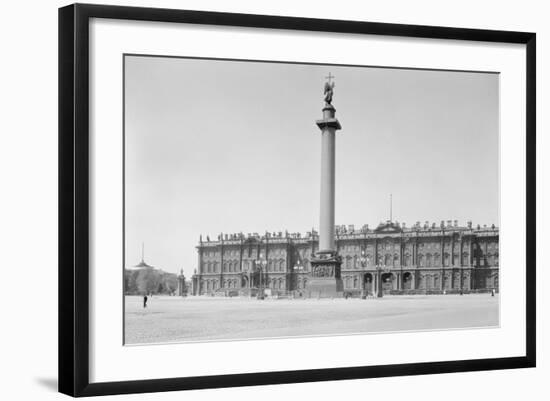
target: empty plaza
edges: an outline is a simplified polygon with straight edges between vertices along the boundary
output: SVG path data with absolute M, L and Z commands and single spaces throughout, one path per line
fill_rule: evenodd
M 470 294 L 466 295 L 388 296 L 382 298 L 356 299 L 272 299 L 258 300 L 253 298 L 181 297 L 155 296 L 148 299 L 147 308 L 143 308 L 143 299 L 138 296 L 125 296 L 125 343 L 129 345 L 173 342 L 238 340 L 263 338 L 374 333 L 383 332 L 495 327 L 499 325 L 499 301 L 498 294 L 493 297 L 489 294 Z

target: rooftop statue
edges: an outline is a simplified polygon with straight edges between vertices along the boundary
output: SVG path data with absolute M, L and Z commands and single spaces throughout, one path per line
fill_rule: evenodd
M 333 96 L 334 86 L 335 88 L 335 83 L 330 80 L 335 77 L 333 76 L 329 73 L 330 74 L 326 77 L 329 81 L 325 82 L 324 89 L 324 96 L 325 94 L 324 100 L 327 106 L 331 104 Z
M 331 105 L 332 100 L 333 96 L 333 89 L 335 85 L 333 81 L 332 83 L 327 82 L 325 83 L 324 92 L 325 95 L 324 100 L 326 104 L 327 105 Z

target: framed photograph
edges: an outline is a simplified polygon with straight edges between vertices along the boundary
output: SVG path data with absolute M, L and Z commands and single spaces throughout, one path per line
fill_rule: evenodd
M 77 4 L 59 9 L 59 391 L 74 396 L 86 396 L 531 367 L 535 366 L 535 33 L 194 11 Z

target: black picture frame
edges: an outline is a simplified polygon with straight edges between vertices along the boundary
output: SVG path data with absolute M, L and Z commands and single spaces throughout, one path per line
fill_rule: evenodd
M 59 9 L 59 269 L 59 356 L 59 391 L 72 396 L 87 396 L 229 387 L 412 375 L 534 367 L 536 363 L 536 174 L 536 33 L 440 27 L 258 15 L 98 5 L 74 4 Z M 89 264 L 89 131 L 88 100 L 89 22 L 91 18 L 150 21 L 195 24 L 378 35 L 525 44 L 526 48 L 526 243 L 526 354 L 518 357 L 388 365 L 222 375 L 95 383 L 89 382 Z

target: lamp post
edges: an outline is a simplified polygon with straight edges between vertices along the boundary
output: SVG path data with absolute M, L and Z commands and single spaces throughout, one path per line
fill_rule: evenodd
M 379 263 L 378 262 L 376 266 L 377 270 L 377 297 L 382 299 L 383 295 L 382 275 L 381 273 L 382 269 L 382 265 Z
M 259 287 L 257 297 L 258 300 L 262 300 L 264 299 L 263 280 L 263 268 L 267 265 L 267 261 L 263 258 L 263 254 L 260 254 L 259 257 L 260 258 L 256 260 L 256 263 L 259 267 Z
M 366 259 L 365 252 L 364 248 L 362 251 L 361 249 L 361 255 L 360 260 L 362 271 L 362 288 L 361 297 L 362 299 L 366 299 L 367 298 L 367 294 L 365 286 L 365 274 L 363 268 L 364 270 Z
M 296 272 L 300 272 L 303 271 L 303 267 L 300 259 L 298 259 L 293 267 L 295 273 L 296 275 Z M 297 283 L 296 277 L 294 274 L 294 281 L 295 279 Z M 293 291 L 294 297 L 295 295 L 295 291 Z M 305 287 L 304 288 L 305 290 Z

